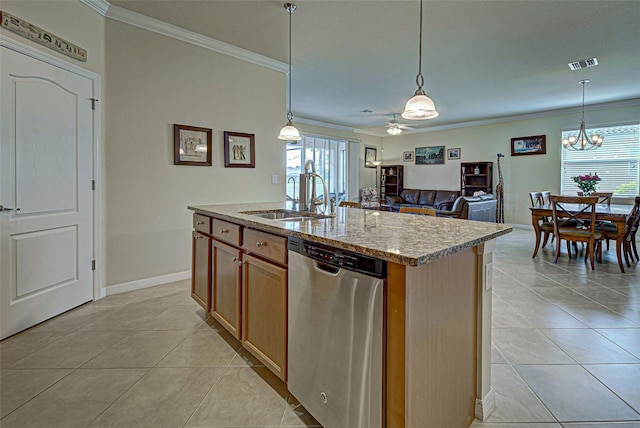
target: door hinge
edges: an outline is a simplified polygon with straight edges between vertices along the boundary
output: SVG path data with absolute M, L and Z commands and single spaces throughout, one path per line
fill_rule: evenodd
M 95 271 L 96 269 L 96 261 L 94 260 L 92 260 L 92 271 Z
M 95 110 L 95 106 L 96 104 L 99 100 L 95 98 L 90 98 L 91 104 L 92 111 L 93 110 Z
M 96 182 L 97 181 L 93 180 L 91 182 L 91 190 L 95 191 L 96 186 Z

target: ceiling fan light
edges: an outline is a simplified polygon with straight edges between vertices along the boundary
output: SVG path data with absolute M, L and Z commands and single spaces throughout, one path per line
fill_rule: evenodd
M 293 125 L 291 121 L 288 121 L 286 125 L 281 129 L 279 134 L 277 138 L 281 140 L 290 141 L 300 141 L 302 138 L 297 128 Z
M 400 135 L 403 131 L 399 126 L 395 125 L 393 125 L 387 129 L 387 133 L 393 136 L 395 136 Z
M 439 115 L 436 110 L 434 102 L 430 98 L 423 94 L 417 94 L 406 103 L 405 109 L 401 116 L 406 119 L 413 120 L 422 120 L 434 118 Z

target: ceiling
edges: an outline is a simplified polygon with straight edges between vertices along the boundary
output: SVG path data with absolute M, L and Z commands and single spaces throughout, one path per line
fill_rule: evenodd
M 448 0 L 424 2 L 423 41 L 423 72 L 427 95 L 433 99 L 440 115 L 435 119 L 410 123 L 416 128 L 437 127 L 580 106 L 582 93 L 578 81 L 587 78 L 591 81 L 586 87 L 586 105 L 640 98 L 640 0 L 630 1 L 521 1 Z M 393 113 L 401 113 L 406 102 L 415 93 L 418 62 L 419 3 L 415 0 L 300 0 L 292 17 L 293 36 L 292 109 L 295 121 L 302 118 L 360 129 L 382 134 Z M 281 2 L 269 0 L 192 1 L 110 0 L 111 4 L 193 31 L 288 64 L 288 15 Z M 597 56 L 599 66 L 570 72 L 568 62 Z

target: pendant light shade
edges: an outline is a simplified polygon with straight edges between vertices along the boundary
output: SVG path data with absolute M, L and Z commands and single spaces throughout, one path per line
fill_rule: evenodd
M 420 0 L 420 22 L 419 45 L 419 70 L 416 79 L 416 83 L 418 87 L 414 95 L 406 104 L 402 117 L 411 120 L 424 120 L 434 118 L 438 116 L 434 102 L 427 96 L 422 88 L 424 84 L 424 78 L 421 71 L 422 57 L 422 40 L 423 2 Z
M 291 121 L 288 121 L 286 125 L 281 129 L 277 139 L 291 141 L 300 141 L 301 137 L 299 132 L 297 128 L 293 125 Z
M 296 5 L 292 3 L 285 3 L 284 7 L 287 11 L 289 15 L 289 71 L 288 75 L 289 99 L 286 125 L 281 129 L 277 138 L 281 140 L 290 141 L 300 141 L 302 138 L 298 130 L 293 126 L 292 122 L 293 116 L 291 110 L 291 92 L 292 56 L 292 37 L 291 15 L 296 9 Z

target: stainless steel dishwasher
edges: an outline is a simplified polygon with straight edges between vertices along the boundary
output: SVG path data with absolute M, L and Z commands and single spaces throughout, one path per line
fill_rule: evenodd
M 289 259 L 288 306 L 288 389 L 325 428 L 373 428 L 382 426 L 383 320 L 383 291 L 386 274 L 386 262 L 381 260 L 296 238 L 290 237 L 288 241 Z

